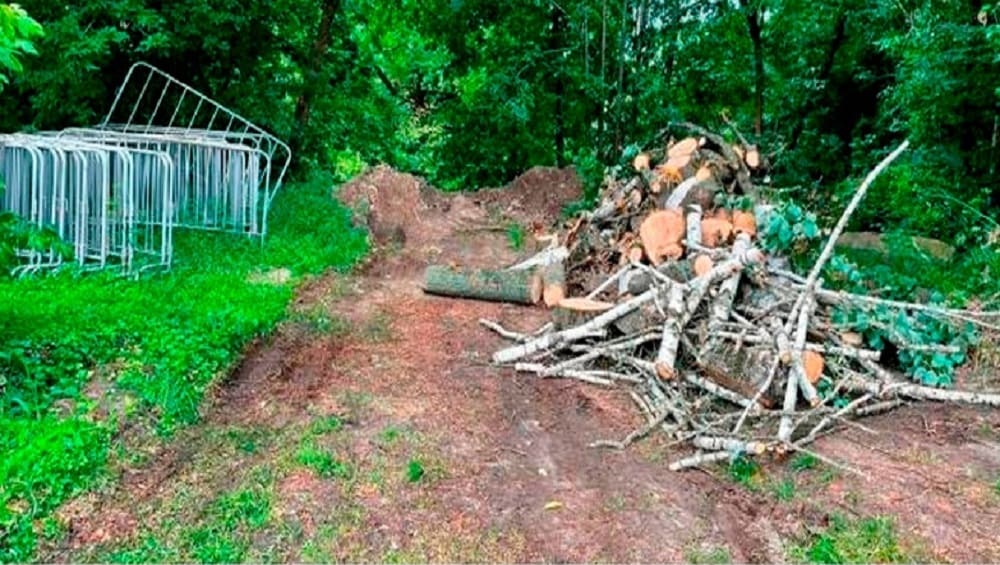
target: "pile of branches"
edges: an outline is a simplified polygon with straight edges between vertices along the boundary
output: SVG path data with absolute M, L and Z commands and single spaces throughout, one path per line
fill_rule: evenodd
M 1000 407 L 1000 395 L 921 386 L 893 373 L 881 354 L 855 333 L 837 329 L 831 318 L 835 308 L 853 305 L 883 307 L 946 321 L 996 329 L 1000 314 L 950 309 L 825 289 L 821 275 L 837 240 L 874 179 L 909 146 L 905 141 L 866 176 L 829 236 L 812 268 L 804 277 L 791 272 L 786 259 L 764 253 L 756 227 L 767 219 L 769 207 L 758 199 L 752 178 L 762 165 L 755 147 L 727 145 L 721 137 L 691 125 L 695 135 L 636 157 L 631 179 L 608 179 L 598 209 L 579 217 L 540 254 L 503 270 L 463 279 L 459 293 L 454 280 L 440 285 L 441 278 L 466 276 L 458 272 L 428 272 L 428 292 L 545 303 L 554 310 L 552 321 L 530 335 L 513 332 L 488 319 L 479 322 L 515 342 L 493 354 L 492 362 L 545 378 L 568 378 L 627 391 L 647 422 L 622 439 L 594 441 L 593 446 L 622 448 L 658 429 L 694 452 L 669 466 L 677 470 L 737 457 L 807 451 L 809 443 L 847 423 L 921 400 L 982 404 Z M 955 346 L 897 343 L 897 347 L 950 354 L 958 352 Z M 742 196 L 753 204 L 733 211 L 721 204 Z

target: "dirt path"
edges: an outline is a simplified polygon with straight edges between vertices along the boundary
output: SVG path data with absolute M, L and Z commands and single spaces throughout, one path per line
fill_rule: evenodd
M 256 348 L 214 397 L 204 422 L 123 471 L 122 480 L 71 504 L 62 513 L 71 530 L 66 541 L 44 549 L 44 560 L 504 561 L 784 561 L 792 546 L 826 525 L 832 514 L 854 517 L 893 516 L 902 547 L 925 560 L 1000 561 L 1000 543 L 993 531 L 1000 516 L 1000 499 L 994 485 L 1000 476 L 1000 416 L 994 413 L 916 406 L 870 424 L 874 433 L 854 429 L 817 443 L 817 450 L 862 472 L 863 477 L 820 467 L 794 471 L 789 465 L 769 464 L 746 485 L 736 483 L 721 469 L 672 474 L 665 464 L 679 453 L 656 436 L 622 453 L 588 448 L 591 440 L 621 437 L 641 422 L 625 394 L 559 380 L 539 380 L 489 366 L 488 357 L 502 342 L 476 324 L 478 317 L 496 319 L 510 327 L 531 330 L 547 320 L 541 309 L 430 297 L 420 292 L 421 265 L 428 260 L 494 265 L 514 259 L 505 233 L 490 228 L 497 212 L 463 199 L 423 213 L 435 231 L 383 229 L 402 244 L 350 278 L 326 277 L 304 289 L 295 307 L 300 315 L 269 342 Z M 539 211 L 537 203 L 520 208 L 525 214 Z

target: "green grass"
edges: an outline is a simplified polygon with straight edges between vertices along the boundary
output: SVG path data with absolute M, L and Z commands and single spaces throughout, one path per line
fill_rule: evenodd
M 733 459 L 728 468 L 728 474 L 733 481 L 738 483 L 751 490 L 755 490 L 761 479 L 761 470 L 759 464 L 750 458 L 742 456 Z
M 344 318 L 339 316 L 329 314 L 321 304 L 304 311 L 297 312 L 290 316 L 291 320 L 300 324 L 308 329 L 314 334 L 340 336 L 345 335 L 350 332 L 351 328 L 350 322 Z
M 891 519 L 882 517 L 848 520 L 834 515 L 831 519 L 830 526 L 820 533 L 815 533 L 804 545 L 792 547 L 791 555 L 796 561 L 819 564 L 836 563 L 896 563 L 912 561 L 912 557 L 908 556 L 900 547 L 894 525 Z
M 510 223 L 508 226 L 506 231 L 508 240 L 508 244 L 511 249 L 515 251 L 519 251 L 523 248 L 525 239 L 525 231 L 524 227 L 517 223 Z
M 419 482 L 424 478 L 426 471 L 421 461 L 412 458 L 408 463 L 406 472 L 407 480 L 411 483 L 415 483 Z
M 296 285 L 305 276 L 350 268 L 367 250 L 367 236 L 350 226 L 349 213 L 331 199 L 329 179 L 318 178 L 284 187 L 275 200 L 266 244 L 233 235 L 177 230 L 173 271 L 133 282 L 108 275 L 64 273 L 20 281 L 0 280 L 0 561 L 26 561 L 33 555 L 38 534 L 35 526 L 63 501 L 88 488 L 103 472 L 126 420 L 164 436 L 197 421 L 204 392 L 231 369 L 250 341 L 270 333 L 285 316 Z M 289 282 L 270 282 L 250 275 L 284 267 L 293 273 Z M 309 319 L 318 330 L 338 331 L 337 320 L 316 315 Z M 222 545 L 217 550 L 219 558 L 232 557 Z M 253 441 L 243 441 L 240 448 L 253 452 Z
M 716 547 L 703 547 L 691 548 L 685 551 L 684 557 L 685 561 L 692 564 L 715 565 L 719 565 L 732 563 L 732 558 L 728 548 L 722 547 Z
M 790 478 L 787 478 L 772 484 L 772 491 L 774 495 L 779 501 L 786 502 L 793 500 L 796 495 L 796 484 L 794 480 Z
M 243 561 L 250 546 L 252 533 L 262 528 L 269 520 L 271 509 L 271 501 L 268 493 L 261 489 L 245 489 L 222 495 L 208 506 L 205 523 L 185 533 L 185 552 L 201 563 L 234 563 Z
M 790 461 L 790 467 L 793 471 L 800 472 L 813 469 L 817 467 L 820 461 L 813 455 L 804 453 L 799 453 Z
M 331 478 L 349 479 L 353 474 L 352 470 L 348 464 L 335 458 L 333 454 L 307 442 L 299 450 L 296 455 L 296 459 L 298 463 L 311 469 L 317 473 L 320 477 L 333 479 Z

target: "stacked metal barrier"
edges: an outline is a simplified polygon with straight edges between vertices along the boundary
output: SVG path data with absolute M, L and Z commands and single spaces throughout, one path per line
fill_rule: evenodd
M 32 224 L 51 229 L 73 248 L 72 262 L 84 268 L 117 268 L 128 274 L 154 267 L 170 268 L 174 227 L 224 231 L 262 237 L 266 236 L 268 211 L 290 163 L 290 149 L 283 142 L 201 93 L 146 63 L 138 63 L 129 70 L 104 121 L 94 128 L 75 128 L 35 135 L 0 135 L 0 177 L 6 185 L 0 204 L 1 210 L 14 212 Z M 26 274 L 67 263 L 55 248 L 18 250 L 22 263 L 15 271 Z
M 136 63 L 129 71 L 105 119 L 98 127 L 111 139 L 140 135 L 146 142 L 162 144 L 178 163 L 182 174 L 190 180 L 201 179 L 193 189 L 186 189 L 183 183 L 179 197 L 177 223 L 185 227 L 201 229 L 216 229 L 262 236 L 266 234 L 268 210 L 290 164 L 291 150 L 286 144 L 248 120 L 166 73 L 146 63 Z
M 167 153 L 119 148 L 48 136 L 19 134 L 0 136 L 0 175 L 4 180 L 3 209 L 13 212 L 31 224 L 50 229 L 72 248 L 72 261 L 82 268 L 118 268 L 127 274 L 149 268 L 169 266 L 172 252 L 172 188 L 174 164 Z M 25 274 L 63 265 L 66 261 L 56 248 L 42 249 L 22 249 L 17 252 L 23 262 L 14 271 Z

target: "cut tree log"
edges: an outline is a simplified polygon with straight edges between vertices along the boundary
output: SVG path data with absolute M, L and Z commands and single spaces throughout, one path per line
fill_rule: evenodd
M 746 149 L 744 160 L 748 168 L 752 170 L 756 170 L 760 168 L 761 164 L 761 158 L 759 150 L 756 146 L 750 146 Z
M 711 258 L 706 254 L 700 254 L 694 258 L 693 268 L 695 276 L 701 276 L 709 272 L 714 267 L 714 263 Z
M 688 194 L 695 186 L 701 182 L 696 176 L 692 176 L 681 183 L 673 190 L 669 196 L 663 203 L 661 207 L 665 209 L 673 209 L 680 208 L 685 199 L 687 198 Z
M 776 356 L 772 348 L 768 346 L 754 346 L 750 347 L 722 341 L 716 341 L 706 350 L 699 353 L 699 366 L 707 377 L 717 384 L 749 398 L 758 397 L 758 402 L 763 406 L 769 408 L 774 405 L 774 400 L 782 395 L 780 388 L 771 384 L 758 396 L 758 392 L 768 380 L 769 368 Z
M 686 233 L 684 215 L 677 209 L 653 211 L 640 225 L 639 234 L 646 255 L 654 265 L 658 265 L 666 259 L 679 259 L 683 253 L 682 241 Z
M 642 187 L 643 179 L 641 176 L 636 176 L 626 183 L 618 183 L 612 191 L 603 198 L 599 207 L 590 213 L 588 217 L 590 222 L 597 224 L 604 222 L 614 217 L 619 210 L 620 205 L 624 202 L 628 194 L 633 190 Z
M 583 324 L 556 332 L 549 333 L 529 342 L 499 350 L 491 357 L 495 364 L 511 363 L 543 351 L 561 347 L 592 335 L 646 304 L 663 297 L 667 290 L 657 287 L 624 302 L 618 304 Z M 685 307 L 685 313 L 693 313 L 707 292 L 710 286 L 750 264 L 758 263 L 763 260 L 763 255 L 759 250 L 753 249 L 742 256 L 733 258 L 715 267 L 707 274 L 693 280 L 685 286 L 688 291 Z
M 743 272 L 737 272 L 722 282 L 711 308 L 711 316 L 708 327 L 709 333 L 713 334 L 720 330 L 723 323 L 729 320 L 733 305 Z M 746 234 L 742 234 L 737 237 L 733 247 L 733 255 L 738 256 L 744 254 L 750 249 L 750 237 Z
M 658 167 L 663 175 L 669 178 L 678 178 L 686 179 L 695 175 L 695 154 L 681 154 L 669 158 Z
M 718 451 L 716 452 L 702 452 L 674 462 L 669 465 L 669 470 L 674 471 L 679 471 L 707 464 L 730 460 L 734 457 L 729 451 Z
M 565 261 L 569 256 L 569 250 L 564 246 L 549 247 L 533 256 L 515 265 L 508 267 L 508 270 L 530 270 L 539 267 L 544 267 L 553 263 Z
M 542 299 L 543 285 L 541 274 L 534 270 L 506 270 L 500 271 L 480 269 L 464 269 L 443 265 L 431 265 L 426 268 L 424 292 L 437 295 L 526 304 L 536 304 Z
M 673 124 L 687 129 L 702 136 L 712 144 L 713 148 L 717 149 L 731 166 L 737 167 L 735 178 L 738 187 L 742 193 L 757 199 L 758 191 L 751 181 L 750 173 L 744 162 L 723 139 L 720 135 L 713 133 L 698 125 L 688 122 Z M 703 147 L 707 147 L 707 144 L 702 144 Z
M 803 352 L 802 362 L 804 366 L 806 376 L 810 383 L 814 385 L 819 381 L 822 376 L 825 362 L 823 356 L 817 352 L 807 350 Z
M 934 388 L 901 382 L 897 382 L 887 385 L 858 377 L 851 377 L 845 384 L 846 388 L 870 393 L 879 397 L 886 397 L 901 396 L 914 399 L 985 405 L 996 407 L 1000 407 L 1000 394 L 990 393 L 982 393 Z
M 732 218 L 733 228 L 736 233 L 747 233 L 750 237 L 755 237 L 757 232 L 757 227 L 756 218 L 753 212 L 747 212 L 739 210 L 733 211 Z
M 546 265 L 541 271 L 543 283 L 543 300 L 546 305 L 551 308 L 559 304 L 566 296 L 565 270 L 564 263 L 561 261 Z
M 733 227 L 731 223 L 722 219 L 714 218 L 702 219 L 701 225 L 702 237 L 702 243 L 705 247 L 712 248 L 716 248 L 727 244 L 732 234 Z
M 681 156 L 689 156 L 695 153 L 699 149 L 700 145 L 699 140 L 693 137 L 689 137 L 676 142 L 668 149 L 667 154 L 668 159 Z
M 694 439 L 692 443 L 696 448 L 712 451 L 722 451 L 760 455 L 768 451 L 769 447 L 767 443 L 756 441 L 747 441 L 731 438 L 708 436 L 703 436 Z
M 647 153 L 640 153 L 634 158 L 633 162 L 633 166 L 636 171 L 648 171 L 650 168 L 650 155 Z
M 689 282 L 695 276 L 691 260 L 684 260 L 674 261 L 670 260 L 662 263 L 655 268 L 657 272 L 676 282 L 683 283 Z M 637 295 L 648 290 L 654 281 L 654 275 L 644 270 L 636 269 L 628 278 L 626 282 L 626 288 L 629 294 Z

